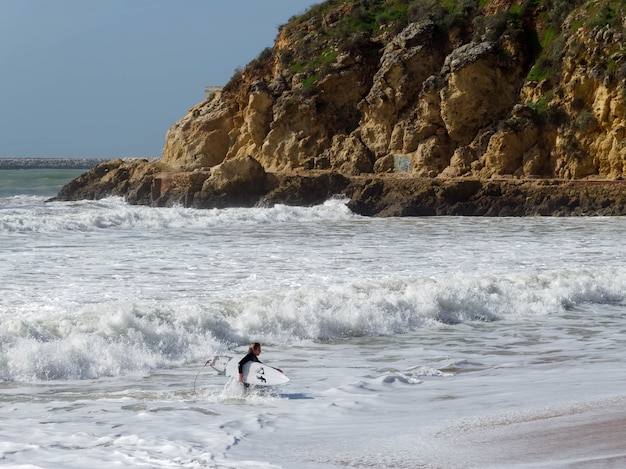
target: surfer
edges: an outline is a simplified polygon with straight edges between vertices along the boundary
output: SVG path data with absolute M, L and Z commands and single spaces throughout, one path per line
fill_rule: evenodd
M 261 352 L 261 344 L 258 342 L 254 342 L 249 344 L 249 349 L 248 353 L 244 357 L 244 358 L 240 360 L 238 366 L 239 378 L 239 382 L 244 382 L 243 375 L 243 366 L 247 363 L 251 361 L 257 362 L 261 363 L 258 357 Z
M 250 385 L 248 383 L 244 383 L 243 370 L 243 366 L 247 363 L 251 361 L 261 363 L 261 362 L 258 358 L 261 352 L 261 344 L 258 342 L 254 342 L 249 344 L 249 350 L 247 354 L 240 360 L 238 364 L 239 382 L 243 383 L 246 388 Z M 278 371 L 282 373 L 282 371 L 278 368 L 273 367 Z

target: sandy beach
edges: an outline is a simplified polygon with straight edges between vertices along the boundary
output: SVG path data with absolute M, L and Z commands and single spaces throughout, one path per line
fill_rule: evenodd
M 453 452 L 459 456 L 452 463 L 454 467 L 481 468 L 621 468 L 626 467 L 626 395 L 605 400 L 582 403 L 577 405 L 519 413 L 469 419 L 438 434 L 439 438 L 450 438 L 454 448 Z

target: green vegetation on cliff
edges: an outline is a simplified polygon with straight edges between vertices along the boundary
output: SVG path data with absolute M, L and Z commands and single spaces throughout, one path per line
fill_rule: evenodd
M 269 60 L 278 55 L 281 66 L 286 72 L 306 74 L 304 88 L 310 88 L 329 71 L 338 54 L 345 52 L 378 57 L 384 44 L 411 23 L 427 20 L 433 21 L 439 36 L 450 38 L 450 45 L 456 42 L 505 41 L 510 35 L 523 36 L 528 48 L 530 59 L 528 80 L 540 81 L 549 78 L 560 69 L 563 47 L 567 34 L 582 26 L 593 28 L 610 27 L 625 34 L 626 25 L 622 20 L 626 15 L 626 0 L 505 0 L 501 1 L 487 0 L 328 0 L 310 7 L 303 15 L 292 17 L 287 24 L 280 26 L 281 34 L 288 42 L 289 48 L 266 49 L 249 65 L 248 69 L 262 71 Z M 606 63 L 606 73 L 626 77 L 626 69 L 622 64 Z M 225 88 L 230 90 L 242 79 L 239 69 Z M 577 8 L 579 12 L 569 24 L 564 22 Z M 624 52 L 623 42 L 615 48 Z

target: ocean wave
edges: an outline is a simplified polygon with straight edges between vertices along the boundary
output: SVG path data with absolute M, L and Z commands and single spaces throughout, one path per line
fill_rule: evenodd
M 603 305 L 623 302 L 626 289 L 626 270 L 615 268 L 600 273 L 586 270 L 557 271 L 525 275 L 518 274 L 501 277 L 460 275 L 450 278 L 419 278 L 376 281 L 352 281 L 330 287 L 303 286 L 280 291 L 257 292 L 233 298 L 217 298 L 209 301 L 190 298 L 184 301 L 117 301 L 86 305 L 50 304 L 42 311 L 17 309 L 10 317 L 4 317 L 0 326 L 0 381 L 90 379 L 181 366 L 206 359 L 212 351 L 243 345 L 253 338 L 272 345 L 291 345 L 321 340 L 335 340 L 409 333 L 413 331 L 455 327 L 471 323 L 507 321 L 542 321 L 568 313 L 584 304 Z
M 416 329 L 458 325 L 470 322 L 493 322 L 503 320 L 526 320 L 560 314 L 583 304 L 615 304 L 623 301 L 626 284 L 626 272 L 617 270 L 600 273 L 583 270 L 546 272 L 541 274 L 513 274 L 501 277 L 465 275 L 456 275 L 451 277 L 396 279 L 380 281 L 357 281 L 326 287 L 306 287 L 249 298 L 242 303 L 236 318 L 241 330 L 281 342 L 293 337 L 311 339 L 338 339 L 354 337 L 402 334 Z
M 49 233 L 71 231 L 85 232 L 103 230 L 121 230 L 136 229 L 143 230 L 208 228 L 238 224 L 267 224 L 349 219 L 357 217 L 346 206 L 347 200 L 342 198 L 334 198 L 318 206 L 306 207 L 279 205 L 269 208 L 235 208 L 200 210 L 182 207 L 164 208 L 156 208 L 129 205 L 122 198 L 113 197 L 96 201 L 63 202 L 45 203 L 41 197 L 25 197 L 21 196 L 5 199 L 4 206 L 0 206 L 0 233 L 19 233 L 34 232 Z

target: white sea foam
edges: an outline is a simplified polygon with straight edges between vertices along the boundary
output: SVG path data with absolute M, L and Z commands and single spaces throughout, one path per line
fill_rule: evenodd
M 533 425 L 522 417 L 558 418 L 550 409 L 595 409 L 593 402 L 619 402 L 626 379 L 619 371 L 626 338 L 624 299 L 626 288 L 626 258 L 617 248 L 626 230 L 624 219 L 480 219 L 458 218 L 370 219 L 352 215 L 341 199 L 313 208 L 286 207 L 197 211 L 183 208 L 130 207 L 120 199 L 44 204 L 42 198 L 0 199 L 0 465 L 79 468 L 87 466 L 336 469 L 340 467 L 480 467 L 498 455 L 471 449 L 471 431 L 491 425 Z M 248 391 L 203 365 L 215 354 L 242 355 L 251 339 L 263 341 L 262 361 L 280 366 L 291 379 L 288 385 L 268 392 Z
M 499 277 L 456 274 L 452 277 L 379 279 L 330 284 L 326 286 L 308 285 L 282 290 L 272 289 L 203 299 L 202 286 L 192 287 L 173 300 L 112 299 L 105 296 L 100 302 L 83 304 L 78 291 L 58 292 L 47 291 L 47 297 L 25 301 L 21 291 L 18 297 L 10 292 L 5 297 L 11 305 L 12 317 L 5 318 L 0 329 L 0 360 L 3 380 L 21 380 L 78 379 L 120 375 L 188 364 L 202 360 L 207 349 L 245 343 L 251 335 L 273 345 L 292 346 L 303 341 L 388 336 L 424 329 L 436 331 L 447 326 L 470 322 L 531 321 L 560 316 L 569 309 L 586 304 L 603 305 L 621 303 L 626 289 L 626 268 L 611 268 L 600 274 L 586 270 L 545 272 L 538 274 L 518 274 Z M 143 281 L 150 282 L 150 274 L 145 272 Z M 141 280 L 137 279 L 136 289 L 141 289 Z M 88 298 L 93 292 L 84 291 Z
M 237 225 L 262 225 L 295 222 L 307 222 L 349 219 L 355 217 L 345 205 L 345 200 L 340 198 L 332 199 L 321 205 L 309 208 L 278 204 L 270 208 L 197 210 L 180 207 L 166 209 L 127 205 L 122 198 L 114 197 L 97 201 L 57 202 L 42 204 L 43 198 L 35 196 L 15 196 L 0 200 L 4 206 L 0 228 L 0 233 L 14 233 L 43 232 L 48 233 L 72 231 L 85 232 L 110 229 L 123 230 L 194 230 Z

